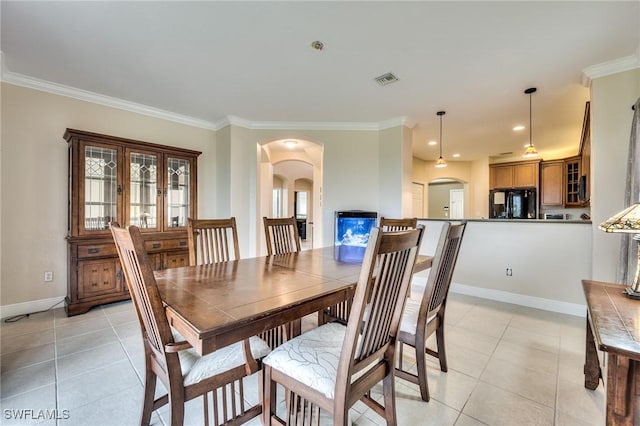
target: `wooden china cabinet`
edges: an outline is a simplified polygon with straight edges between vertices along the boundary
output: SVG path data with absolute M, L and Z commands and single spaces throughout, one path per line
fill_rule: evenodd
M 68 257 L 68 292 L 66 300 L 66 311 L 68 316 L 85 313 L 93 306 L 130 298 L 108 224 L 114 220 L 123 226 L 135 225 L 141 228 L 145 239 L 145 245 L 156 270 L 188 265 L 188 255 L 186 227 L 188 217 L 197 217 L 197 160 L 200 152 L 71 129 L 67 129 L 63 138 L 68 142 L 69 158 L 69 190 Z

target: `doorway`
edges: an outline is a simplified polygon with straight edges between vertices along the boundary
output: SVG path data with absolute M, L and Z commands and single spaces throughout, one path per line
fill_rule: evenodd
M 450 193 L 449 212 L 450 219 L 464 219 L 464 189 L 452 189 L 448 192 Z
M 428 183 L 428 195 L 427 199 L 428 213 L 428 218 L 437 219 L 460 219 L 464 218 L 464 208 L 465 184 L 457 180 L 450 178 L 439 178 Z M 455 207 L 452 203 L 452 197 L 456 202 Z

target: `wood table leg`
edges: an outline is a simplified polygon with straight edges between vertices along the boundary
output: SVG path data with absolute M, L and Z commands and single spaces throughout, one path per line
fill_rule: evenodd
M 631 426 L 640 424 L 640 411 L 639 407 L 640 403 L 640 370 L 638 367 L 638 362 L 625 357 L 610 353 L 608 356 L 607 369 L 606 398 L 607 402 L 606 413 L 606 425 L 611 426 Z
M 587 312 L 586 325 L 586 337 L 585 360 L 584 370 L 585 378 L 585 388 L 592 390 L 594 390 L 599 386 L 599 381 L 602 377 L 602 373 L 600 368 L 597 350 L 590 322 L 589 315 Z

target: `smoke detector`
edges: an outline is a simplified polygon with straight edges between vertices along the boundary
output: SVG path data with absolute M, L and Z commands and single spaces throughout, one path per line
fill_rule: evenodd
M 398 81 L 398 79 L 395 75 L 390 72 L 387 73 L 382 75 L 375 78 L 375 80 L 378 84 L 382 86 L 390 84 L 394 82 Z

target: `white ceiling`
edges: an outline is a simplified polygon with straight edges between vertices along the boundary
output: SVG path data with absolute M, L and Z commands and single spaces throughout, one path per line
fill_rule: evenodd
M 427 140 L 439 140 L 437 110 L 444 110 L 444 157 L 451 162 L 453 153 L 461 153 L 461 162 L 512 151 L 519 155 L 528 140 L 528 130 L 516 134 L 511 128 L 517 124 L 528 125 L 529 101 L 523 90 L 531 86 L 539 89 L 533 96 L 533 142 L 545 158 L 577 154 L 585 103 L 589 98 L 589 89 L 580 83 L 585 68 L 593 75 L 608 69 L 640 67 L 640 2 L 587 1 L 557 2 L 384 2 L 380 1 L 286 2 L 54 2 L 15 2 L 3 0 L 0 4 L 3 80 L 10 82 L 45 81 L 193 118 L 214 128 L 233 118 L 256 128 L 381 128 L 402 122 L 414 125 L 414 155 L 424 159 L 436 159 L 439 148 L 427 146 Z M 373 78 L 392 71 L 400 80 L 382 88 Z M 323 51 L 312 50 L 309 44 L 318 39 L 325 43 Z

